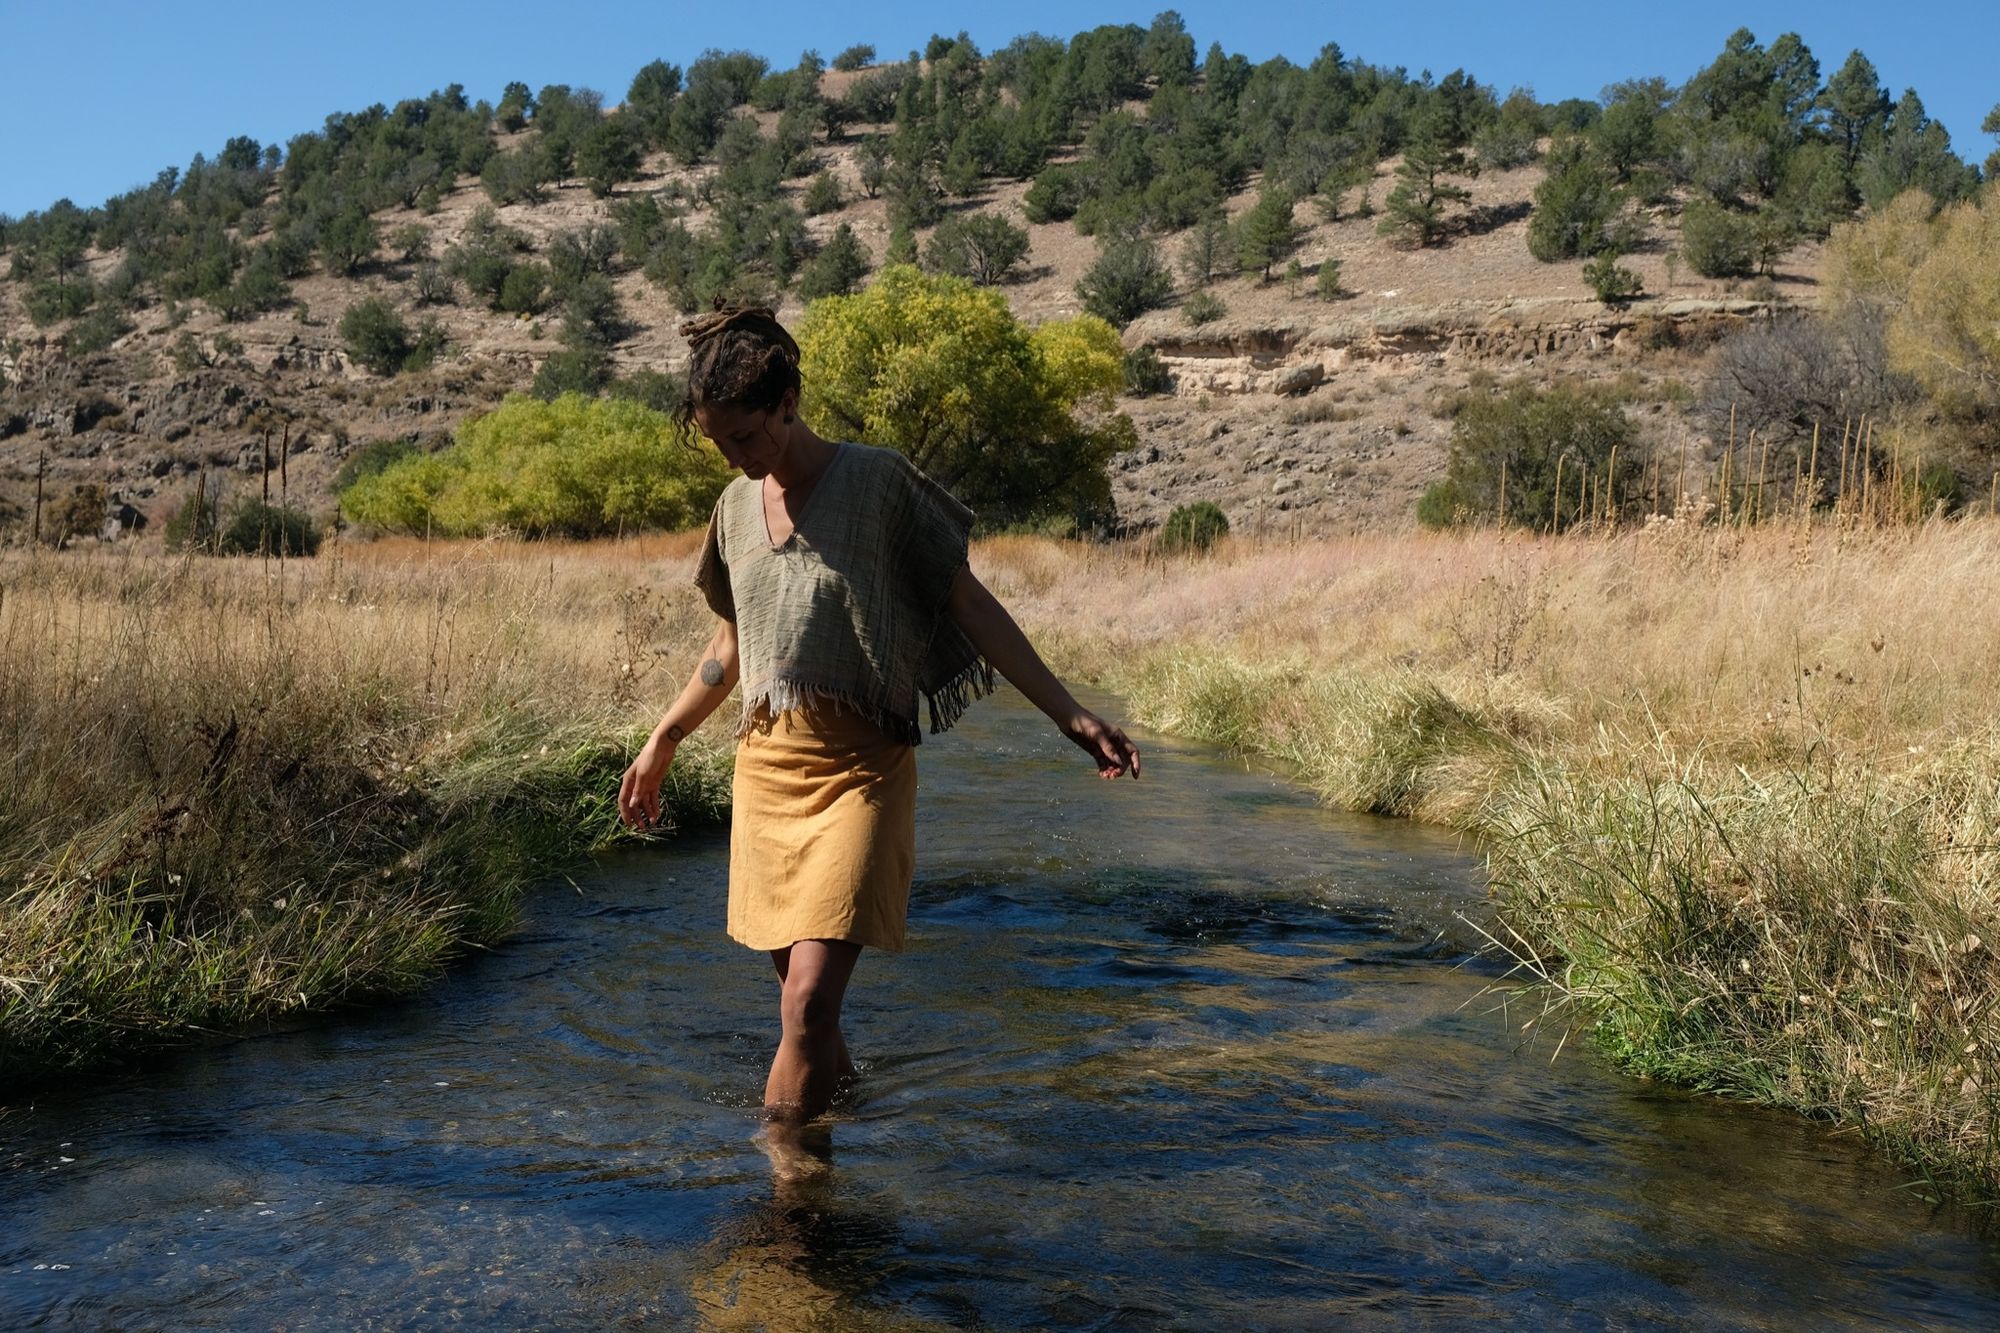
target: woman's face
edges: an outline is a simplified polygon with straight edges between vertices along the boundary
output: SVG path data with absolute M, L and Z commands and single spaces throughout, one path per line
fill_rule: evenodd
M 791 431 L 788 419 L 792 413 L 788 399 L 770 410 L 748 409 L 727 405 L 699 405 L 694 412 L 695 421 L 702 434 L 715 443 L 727 462 L 752 479 L 762 479 L 783 458 L 789 443 Z

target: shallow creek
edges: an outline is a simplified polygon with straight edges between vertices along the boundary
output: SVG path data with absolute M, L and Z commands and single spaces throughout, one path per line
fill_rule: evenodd
M 467 1326 L 1293 1328 L 1503 1321 L 1549 1327 L 2000 1325 L 2000 1251 L 1963 1214 L 1930 1210 L 1855 1138 L 1790 1117 L 1621 1078 L 1583 1044 L 1522 1028 L 1540 1002 L 1495 991 L 1502 967 L 1475 955 L 1486 910 L 1479 862 L 1448 833 L 1319 809 L 1307 794 L 1205 747 L 1147 735 L 1144 780 L 1111 784 L 1011 693 L 921 746 L 920 864 L 907 954 L 864 956 L 849 997 L 848 1037 L 865 1074 L 858 1104 L 832 1126 L 829 1164 L 800 1180 L 778 1180 L 757 1140 L 756 1105 L 777 1023 L 771 966 L 723 935 L 726 838 L 711 832 L 613 856 L 531 897 L 522 934 L 409 1002 L 187 1053 L 0 1114 L 0 1326 L 345 1328 Z

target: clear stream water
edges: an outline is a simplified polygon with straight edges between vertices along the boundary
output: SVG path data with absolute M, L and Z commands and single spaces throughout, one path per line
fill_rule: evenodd
M 189 1053 L 0 1114 L 0 1327 L 179 1328 L 680 1327 L 1309 1328 L 1507 1323 L 1544 1328 L 2000 1325 L 2000 1250 L 1962 1213 L 1932 1211 L 1854 1139 L 1787 1115 L 1704 1100 L 1620 1077 L 1588 1050 L 1522 1034 L 1533 1003 L 1497 1009 L 1498 966 L 1473 955 L 1484 910 L 1479 864 L 1449 836 L 1411 824 L 1328 813 L 1283 780 L 1189 743 L 1147 736 L 1145 779 L 1109 785 L 1015 696 L 1005 695 L 921 748 L 920 860 L 909 953 L 864 956 L 849 999 L 849 1035 L 866 1083 L 856 1108 L 832 1126 L 829 1167 L 804 1181 L 778 1180 L 754 1136 L 778 993 L 768 961 L 724 937 L 725 840 L 713 832 L 611 858 L 532 897 L 523 934 L 408 1003 Z

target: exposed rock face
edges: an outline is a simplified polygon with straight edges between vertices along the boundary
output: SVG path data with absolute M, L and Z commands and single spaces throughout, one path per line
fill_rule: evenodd
M 1298 322 L 1253 324 L 1225 319 L 1189 329 L 1170 312 L 1154 312 L 1127 326 L 1125 346 L 1152 346 L 1175 379 L 1175 392 L 1182 396 L 1263 393 L 1291 396 L 1308 392 L 1333 373 L 1356 362 L 1414 357 L 1434 366 L 1448 358 L 1527 361 L 1546 356 L 1586 357 L 1603 353 L 1630 353 L 1637 348 L 1643 330 L 1664 344 L 1705 343 L 1750 320 L 1770 316 L 1771 303 L 1741 299 L 1687 300 L 1649 304 L 1642 309 L 1609 307 L 1595 301 L 1559 297 L 1457 302 L 1425 307 L 1380 305 L 1351 313 L 1334 306 Z

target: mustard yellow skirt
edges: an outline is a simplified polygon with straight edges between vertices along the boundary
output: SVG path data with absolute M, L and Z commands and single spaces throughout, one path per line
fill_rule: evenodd
M 840 939 L 897 953 L 903 949 L 908 898 L 915 862 L 915 747 L 890 738 L 872 723 L 853 714 L 831 710 L 788 710 L 774 719 L 763 713 L 738 745 L 734 768 L 727 926 L 730 937 L 756 950 L 782 949 L 802 939 Z

